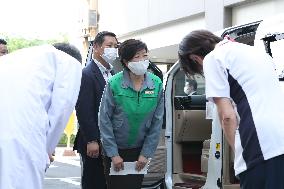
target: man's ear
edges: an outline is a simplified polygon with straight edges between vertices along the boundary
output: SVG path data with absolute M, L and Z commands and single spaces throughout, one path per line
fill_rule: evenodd
M 100 48 L 99 45 L 95 44 L 93 44 L 94 53 L 95 51 L 97 53 L 98 52 L 98 48 Z
M 127 67 L 128 65 L 128 60 L 127 62 L 124 58 L 122 61 L 123 61 L 123 65 L 124 63 Z
M 202 66 L 203 64 L 203 57 L 202 57 L 198 55 L 192 54 L 191 56 L 190 54 L 190 59 L 191 59 L 196 62 Z

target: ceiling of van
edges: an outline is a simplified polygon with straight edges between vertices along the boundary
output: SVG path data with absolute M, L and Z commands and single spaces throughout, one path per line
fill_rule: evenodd
M 178 57 L 177 53 L 178 51 L 178 44 L 174 44 L 174 45 L 167 46 L 154 49 L 151 49 L 149 53 L 150 59 L 151 61 L 156 62 L 174 63 L 177 61 Z

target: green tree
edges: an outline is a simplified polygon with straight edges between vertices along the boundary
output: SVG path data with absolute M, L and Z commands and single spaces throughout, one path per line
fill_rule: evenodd
M 29 39 L 22 37 L 16 37 L 6 36 L 5 38 L 8 44 L 8 48 L 9 52 L 12 52 L 19 49 L 33 46 L 45 44 L 52 44 L 58 42 L 67 42 L 68 40 L 67 36 L 63 34 L 60 34 L 63 36 L 59 37 L 62 39 L 52 39 L 48 40 L 34 39 Z

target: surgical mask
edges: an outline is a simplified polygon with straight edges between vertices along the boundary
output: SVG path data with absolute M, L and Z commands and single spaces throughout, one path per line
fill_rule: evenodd
M 117 57 L 117 48 L 104 48 L 104 54 L 103 52 L 102 57 L 107 63 L 112 64 Z
M 141 60 L 143 61 L 134 62 L 130 62 L 128 63 L 128 67 L 130 70 L 130 71 L 136 75 L 144 75 L 147 71 L 147 69 L 149 65 L 149 60 Z

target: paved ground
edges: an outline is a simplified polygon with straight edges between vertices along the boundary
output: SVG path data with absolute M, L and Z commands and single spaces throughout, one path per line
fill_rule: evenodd
M 65 148 L 60 147 L 56 149 L 56 153 L 55 160 L 47 171 L 46 174 L 44 182 L 44 189 L 80 189 L 80 174 L 81 170 L 80 165 L 80 159 L 78 155 L 74 156 L 63 156 L 63 152 L 67 149 Z
M 63 156 L 63 152 L 67 149 L 65 148 L 60 147 L 56 148 L 56 153 L 55 160 L 51 165 L 47 171 L 45 176 L 43 189 L 80 189 L 80 179 L 81 171 L 80 162 L 80 158 L 78 154 L 75 154 L 75 156 Z

